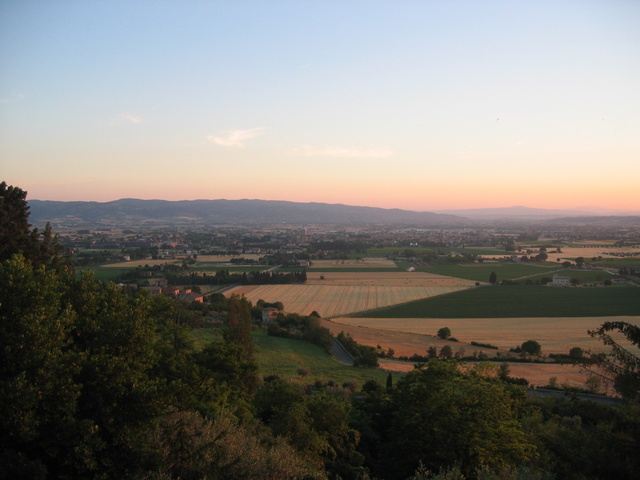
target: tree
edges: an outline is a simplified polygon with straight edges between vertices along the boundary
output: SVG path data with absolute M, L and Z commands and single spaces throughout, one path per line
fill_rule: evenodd
M 447 339 L 451 337 L 451 330 L 447 327 L 441 327 L 437 332 L 437 336 L 442 339 Z
M 430 346 L 427 350 L 427 354 L 428 358 L 436 358 L 437 356 L 437 348 L 434 346 Z
M 248 356 L 252 356 L 253 352 L 253 343 L 251 335 L 252 322 L 249 302 L 245 297 L 234 294 L 228 299 L 227 306 L 227 315 L 226 319 L 227 333 L 227 340 L 236 344 L 244 348 Z
M 489 277 L 489 283 L 494 284 L 498 283 L 497 282 L 497 276 L 496 272 L 492 271 Z
M 29 222 L 29 207 L 26 201 L 26 192 L 17 187 L 7 186 L 6 182 L 0 182 L 0 261 L 8 260 L 15 254 L 20 253 L 37 268 L 41 265 L 50 265 L 56 268 L 68 268 L 71 264 L 62 262 L 61 255 L 63 248 L 59 243 L 57 237 L 52 234 L 51 226 L 47 223 L 44 232 L 40 233 L 37 228 L 31 229 Z
M 621 321 L 604 322 L 598 329 L 587 331 L 591 337 L 599 339 L 602 343 L 610 348 L 609 353 L 587 353 L 583 362 L 583 367 L 596 375 L 613 383 L 614 387 L 623 397 L 640 402 L 640 357 L 637 353 L 637 349 L 640 345 L 640 327 Z
M 574 347 L 569 350 L 569 356 L 571 359 L 578 360 L 583 358 L 584 352 L 582 348 L 578 347 Z
M 452 348 L 448 345 L 446 345 L 441 348 L 440 353 L 440 358 L 445 359 L 451 359 L 453 355 Z
M 521 351 L 524 353 L 532 355 L 540 355 L 541 353 L 541 346 L 537 341 L 533 340 L 529 340 L 524 342 L 523 342 L 521 346 Z
M 536 447 L 527 438 L 517 418 L 516 401 L 509 393 L 506 386 L 494 379 L 463 373 L 456 363 L 430 360 L 427 364 L 411 371 L 398 381 L 392 395 L 392 415 L 383 457 L 384 471 L 379 475 L 390 480 L 408 478 L 421 462 L 432 471 L 457 463 L 465 475 L 472 475 L 481 466 L 497 469 L 524 462 L 534 456 Z

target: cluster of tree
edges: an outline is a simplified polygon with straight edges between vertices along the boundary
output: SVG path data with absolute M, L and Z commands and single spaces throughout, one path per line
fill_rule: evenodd
M 122 260 L 122 255 L 113 253 L 112 251 L 105 250 L 97 252 L 80 252 L 74 255 L 72 259 L 74 266 L 86 266 L 90 265 L 103 264 L 111 262 L 115 263 Z
M 523 255 L 519 257 L 519 260 L 524 263 L 529 262 L 543 262 L 547 260 L 549 255 L 545 252 L 541 252 L 536 255 L 532 255 L 528 256 L 527 255 Z
M 274 322 L 267 325 L 267 331 L 268 335 L 288 338 L 294 338 L 308 341 L 322 347 L 325 351 L 330 352 L 333 344 L 333 337 L 330 331 L 326 328 L 321 326 L 319 315 L 313 315 L 305 316 L 293 313 L 286 315 L 279 313 Z
M 379 365 L 377 352 L 374 347 L 363 345 L 354 340 L 348 332 L 340 332 L 336 338 L 351 355 L 354 360 L 354 365 L 368 367 L 378 367 Z
M 541 345 L 537 341 L 533 340 L 529 340 L 524 342 L 519 346 L 510 349 L 511 352 L 539 356 L 541 355 L 542 351 Z
M 259 263 L 258 260 L 253 259 L 249 259 L 242 257 L 235 257 L 237 258 L 232 258 L 230 259 L 230 263 L 236 265 L 255 265 Z
M 306 281 L 306 270 L 290 272 L 264 272 L 258 271 L 238 273 L 230 273 L 229 270 L 220 270 L 213 274 L 192 272 L 188 274 L 173 273 L 169 272 L 164 275 L 168 282 L 173 285 L 222 285 L 238 283 L 245 285 L 276 284 L 302 283 Z
M 306 270 L 303 269 L 302 271 L 284 272 L 258 271 L 250 272 L 249 274 L 243 273 L 240 283 L 245 284 L 253 285 L 257 284 L 261 285 L 266 284 L 279 284 L 302 283 L 306 282 L 307 278 Z
M 157 259 L 159 256 L 159 250 L 157 246 L 150 246 L 148 247 L 141 247 L 126 249 L 124 249 L 122 253 L 129 256 L 133 260 L 142 260 L 147 259 L 150 255 L 152 259 Z

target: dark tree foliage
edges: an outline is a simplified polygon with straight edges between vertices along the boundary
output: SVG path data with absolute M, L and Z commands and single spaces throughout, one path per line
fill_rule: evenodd
M 253 356 L 253 344 L 251 336 L 252 322 L 250 311 L 250 303 L 244 296 L 232 295 L 228 300 L 227 305 L 226 328 L 227 326 L 226 339 L 230 342 L 236 344 L 243 348 L 248 359 Z
M 321 326 L 320 321 L 320 317 L 312 315 L 304 316 L 295 313 L 284 315 L 280 314 L 274 323 L 269 324 L 267 328 L 268 335 L 289 338 L 301 339 L 315 344 L 323 348 L 325 351 L 330 352 L 333 344 L 333 336 L 327 328 Z M 277 304 L 284 308 L 281 303 L 271 304 L 264 302 L 264 306 L 271 306 L 278 308 Z
M 473 474 L 481 466 L 498 469 L 528 461 L 535 455 L 535 447 L 526 437 L 516 415 L 517 402 L 499 380 L 461 372 L 456 362 L 432 360 L 401 378 L 393 390 L 391 411 L 392 417 L 383 450 L 385 454 L 381 460 L 383 477 L 390 480 L 407 478 L 422 463 L 432 471 L 458 463 L 466 475 Z
M 8 186 L 3 180 L 0 184 L 0 261 L 8 260 L 15 254 L 20 253 L 35 266 L 46 265 L 59 269 L 68 268 L 70 264 L 69 260 L 63 262 L 61 256 L 63 249 L 59 242 L 57 237 L 52 234 L 51 226 L 47 224 L 44 231 L 40 233 L 37 228 L 31 229 L 29 222 L 29 207 L 26 200 L 27 193 L 18 187 Z
M 522 352 L 527 354 L 534 355 L 540 355 L 542 350 L 541 351 L 541 346 L 538 341 L 533 340 L 530 340 L 523 342 L 520 348 Z
M 370 346 L 362 345 L 353 339 L 349 333 L 340 332 L 336 338 L 352 356 L 354 359 L 354 365 L 358 366 L 373 367 L 379 366 L 377 353 L 375 348 Z
M 584 357 L 583 366 L 599 376 L 603 376 L 608 380 L 612 382 L 616 390 L 624 397 L 636 401 L 640 401 L 640 357 L 637 352 L 640 345 L 640 327 L 623 321 L 603 322 L 599 328 L 588 332 L 590 336 L 598 339 L 611 350 L 607 353 L 588 354 Z
M 437 332 L 437 336 L 442 339 L 448 339 L 450 336 L 451 338 L 451 330 L 447 327 L 441 327 Z

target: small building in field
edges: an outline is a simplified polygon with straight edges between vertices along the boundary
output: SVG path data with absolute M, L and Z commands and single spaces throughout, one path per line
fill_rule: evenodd
M 262 309 L 262 322 L 265 323 L 271 323 L 275 322 L 276 318 L 277 318 L 278 312 L 277 308 L 271 307 L 267 307 Z
M 549 285 L 556 286 L 571 286 L 571 281 L 570 277 L 558 275 L 554 275 L 552 281 Z

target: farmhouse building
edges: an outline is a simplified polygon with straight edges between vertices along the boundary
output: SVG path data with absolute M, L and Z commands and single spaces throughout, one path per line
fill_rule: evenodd
M 563 276 L 559 275 L 554 275 L 552 281 L 549 285 L 558 286 L 569 286 L 571 285 L 571 281 L 570 277 Z
M 273 323 L 275 320 L 278 314 L 278 310 L 276 308 L 272 307 L 267 307 L 262 309 L 262 321 L 265 323 Z

